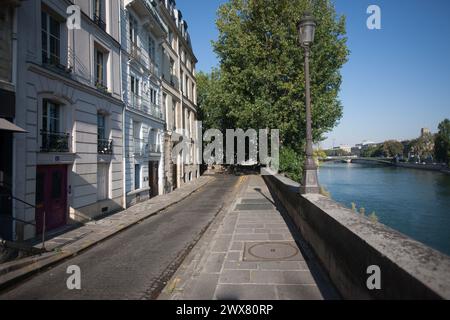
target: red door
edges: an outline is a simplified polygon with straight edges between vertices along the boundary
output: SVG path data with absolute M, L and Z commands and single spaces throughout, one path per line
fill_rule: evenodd
M 37 234 L 41 234 L 43 229 L 44 213 L 45 211 L 45 230 L 48 231 L 57 228 L 66 224 L 67 216 L 66 212 L 67 208 L 67 167 L 64 165 L 54 165 L 50 166 L 38 166 L 36 176 L 36 224 Z

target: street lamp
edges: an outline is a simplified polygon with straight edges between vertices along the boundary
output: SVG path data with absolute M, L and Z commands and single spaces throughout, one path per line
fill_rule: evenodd
M 312 139 L 311 116 L 310 80 L 309 69 L 310 46 L 313 44 L 316 24 L 314 17 L 310 13 L 306 13 L 298 24 L 300 45 L 305 49 L 305 62 L 304 66 L 305 80 L 306 123 L 306 159 L 304 165 L 300 189 L 300 193 L 303 194 L 319 193 L 319 189 L 317 171 L 317 167 L 313 158 L 313 143 Z

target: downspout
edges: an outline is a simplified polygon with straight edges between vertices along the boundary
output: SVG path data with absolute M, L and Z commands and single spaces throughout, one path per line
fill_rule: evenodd
M 122 12 L 121 1 L 119 0 L 117 1 L 119 16 L 118 22 L 119 24 L 119 36 L 120 48 L 119 46 L 120 61 L 119 72 L 121 99 L 123 103 L 122 108 L 123 106 L 122 113 L 122 172 L 123 202 L 123 208 L 125 209 L 127 208 L 126 193 L 126 153 L 125 126 L 126 114 L 125 116 L 126 109 L 126 105 L 124 100 L 123 81 L 123 65 L 122 42 Z
M 18 8 L 14 8 L 13 13 L 12 47 L 12 61 L 13 59 L 12 68 L 12 82 L 14 86 L 15 94 L 16 105 L 14 106 L 16 113 L 17 98 L 18 60 L 18 41 L 17 37 L 18 33 L 18 13 L 17 15 Z M 15 195 L 16 193 L 16 172 L 17 168 L 16 155 L 16 135 L 12 133 L 12 172 L 11 176 L 12 182 L 12 194 Z M 11 221 L 12 225 L 11 235 L 13 240 L 17 239 L 16 238 L 16 223 Z M 14 198 L 11 204 L 12 213 L 12 218 L 16 218 L 16 204 Z

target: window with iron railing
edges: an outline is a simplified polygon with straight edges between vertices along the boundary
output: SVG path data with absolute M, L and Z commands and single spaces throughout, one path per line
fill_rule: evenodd
M 140 89 L 140 80 L 133 76 L 130 76 L 130 101 L 131 107 L 136 109 L 140 109 L 141 104 Z
M 108 139 L 107 138 L 106 117 L 104 114 L 97 114 L 98 137 L 98 142 L 97 140 L 98 148 L 98 153 L 101 154 L 112 154 L 113 152 L 113 141 Z
M 104 91 L 106 92 L 108 89 L 106 79 L 107 78 L 106 59 L 107 53 L 103 52 L 100 48 L 95 48 L 95 85 L 99 90 Z
M 133 137 L 133 141 L 134 153 L 136 156 L 142 156 L 146 153 L 145 152 L 147 145 L 145 142 L 145 140 L 137 137 Z
M 93 19 L 94 23 L 98 26 L 104 31 L 106 31 L 106 24 L 103 18 L 105 13 L 104 12 L 104 0 L 93 0 Z
M 42 127 L 40 131 L 41 135 L 41 152 L 69 152 L 69 134 L 67 133 L 61 132 L 62 127 L 61 122 L 61 107 L 60 105 L 48 100 L 43 100 L 42 113 Z

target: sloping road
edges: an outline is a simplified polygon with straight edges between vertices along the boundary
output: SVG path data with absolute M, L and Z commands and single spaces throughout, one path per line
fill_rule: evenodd
M 230 175 L 217 175 L 215 180 L 203 187 L 186 199 L 164 211 L 160 214 L 152 217 L 81 254 L 47 271 L 37 275 L 29 279 L 6 292 L 0 292 L 0 299 L 149 299 L 156 298 L 165 283 L 173 274 L 189 250 L 196 242 L 222 207 L 234 194 L 238 181 L 238 177 Z M 81 290 L 68 290 L 66 283 L 69 276 L 66 271 L 69 265 L 78 265 L 81 270 Z

